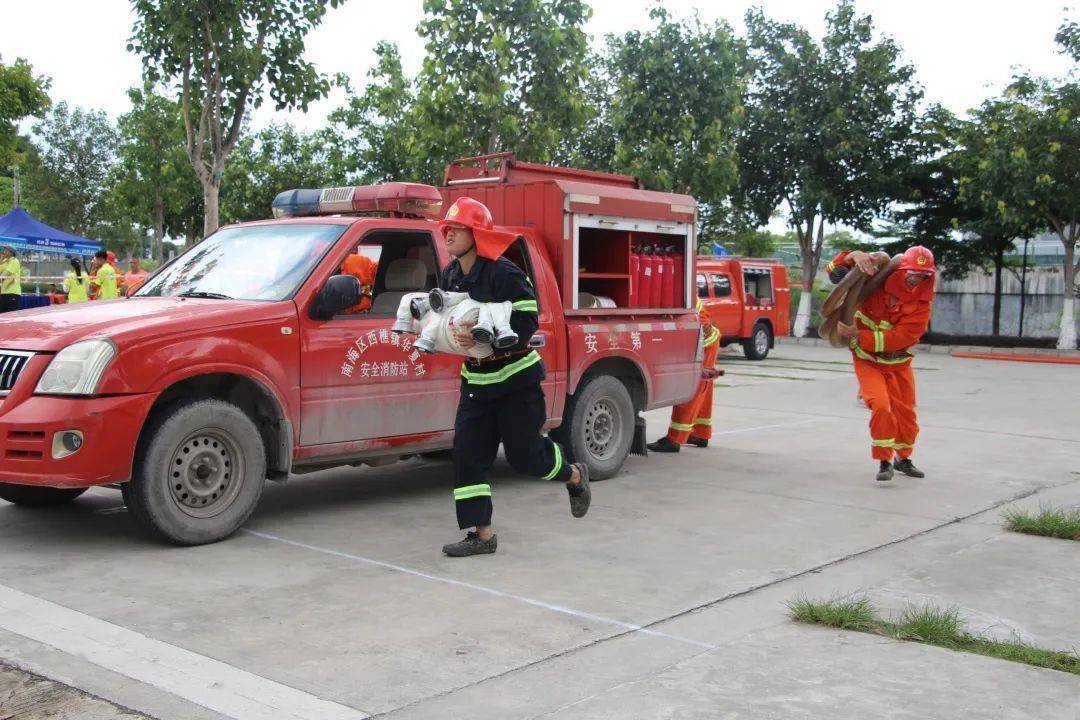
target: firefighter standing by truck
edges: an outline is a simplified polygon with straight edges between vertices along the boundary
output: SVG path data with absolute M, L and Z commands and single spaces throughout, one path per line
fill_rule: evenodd
M 904 253 L 896 269 L 861 304 L 852 325 L 838 323 L 839 335 L 849 341 L 861 397 L 871 411 L 870 428 L 872 457 L 879 461 L 878 481 L 892 481 L 895 471 L 920 479 L 926 475 L 913 464 L 911 457 L 919 430 L 916 414 L 916 388 L 909 349 L 927 330 L 931 316 L 936 268 L 933 253 L 925 247 L 915 245 Z M 869 275 L 879 272 L 868 254 L 860 251 L 842 253 L 826 266 L 831 280 L 837 284 L 854 266 Z
M 667 435 L 648 445 L 648 449 L 655 452 L 670 453 L 680 452 L 681 445 L 688 443 L 702 448 L 707 447 L 712 436 L 712 403 L 714 380 L 723 373 L 714 368 L 720 346 L 721 333 L 712 323 L 702 301 L 698 298 L 697 309 L 702 328 L 704 343 L 704 357 L 701 373 L 701 379 L 694 395 L 689 401 L 675 406 L 672 413 L 672 418 Z
M 454 258 L 442 272 L 440 287 L 448 291 L 467 292 L 477 302 L 513 302 L 510 324 L 520 339 L 517 345 L 478 361 L 471 359 L 463 363 L 460 401 L 456 415 L 453 454 L 455 504 L 459 528 L 471 529 L 463 540 L 442 547 L 446 555 L 459 557 L 496 552 L 497 538 L 492 527 L 492 492 L 486 476 L 502 442 L 509 462 L 520 473 L 566 483 L 573 517 L 584 517 L 592 500 L 586 465 L 565 463 L 562 447 L 540 433 L 547 418 L 545 398 L 541 385 L 546 373 L 539 354 L 528 345 L 538 326 L 538 308 L 535 294 L 524 272 L 501 255 L 517 236 L 494 230 L 491 214 L 485 205 L 469 197 L 461 197 L 450 207 L 445 220 L 440 222 L 448 251 Z M 465 348 L 475 344 L 466 325 L 454 329 L 456 340 Z

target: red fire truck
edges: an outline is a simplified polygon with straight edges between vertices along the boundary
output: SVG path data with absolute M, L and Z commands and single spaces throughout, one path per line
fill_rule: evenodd
M 615 474 L 631 450 L 645 446 L 641 411 L 683 401 L 697 384 L 701 349 L 693 289 L 687 282 L 669 307 L 634 307 L 630 301 L 632 247 L 643 239 L 682 251 L 684 277 L 693 277 L 696 202 L 688 196 L 645 191 L 634 178 L 516 162 L 511 154 L 458 161 L 449 168 L 444 189 L 407 183 L 283 192 L 274 202 L 275 219 L 224 227 L 159 270 L 130 298 L 22 311 L 0 319 L 0 498 L 23 505 L 54 505 L 72 500 L 91 486 L 120 486 L 132 516 L 160 537 L 180 545 L 214 542 L 233 532 L 250 516 L 268 479 L 344 465 L 381 465 L 403 457 L 451 448 L 462 357 L 418 353 L 410 337 L 389 332 L 402 295 L 432 289 L 448 257 L 435 222 L 443 202 L 467 193 L 489 204 L 498 222 L 520 233 L 506 256 L 526 271 L 538 294 L 540 328 L 532 343 L 546 364 L 550 428 L 599 480 Z M 359 301 L 360 282 L 339 270 L 352 253 L 364 254 L 378 263 L 369 312 L 345 313 Z
M 789 326 L 790 291 L 786 266 L 776 261 L 739 258 L 719 258 L 702 256 L 698 259 L 696 277 L 698 297 L 702 299 L 712 322 L 721 332 L 723 345 L 740 343 L 748 360 L 763 360 L 774 345 L 776 334 L 787 335 Z

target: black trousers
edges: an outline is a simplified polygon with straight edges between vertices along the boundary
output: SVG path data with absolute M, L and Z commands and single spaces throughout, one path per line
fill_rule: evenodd
M 21 296 L 17 294 L 0 294 L 0 313 L 15 311 L 19 310 Z
M 540 433 L 547 417 L 544 394 L 538 382 L 509 390 L 503 394 L 479 393 L 472 391 L 464 382 L 456 417 L 453 454 L 455 503 L 459 529 L 490 525 L 493 506 L 487 474 L 495 460 L 500 442 L 504 446 L 507 460 L 518 473 L 548 480 L 569 481 L 572 471 L 560 446 Z

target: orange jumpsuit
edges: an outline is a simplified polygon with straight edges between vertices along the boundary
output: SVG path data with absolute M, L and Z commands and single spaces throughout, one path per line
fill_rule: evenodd
M 341 267 L 342 274 L 352 275 L 359 280 L 361 287 L 361 298 L 358 304 L 344 311 L 349 314 L 369 312 L 372 305 L 372 293 L 378 265 L 375 261 L 361 254 L 351 254 L 346 259 Z
M 895 454 L 904 459 L 911 456 L 919 430 L 916 414 L 916 389 L 909 348 L 916 343 L 927 330 L 931 317 L 934 288 L 934 281 L 924 281 L 909 291 L 904 284 L 905 271 L 895 270 L 883 284 L 866 299 L 855 314 L 855 324 L 859 331 L 857 339 L 851 341 L 855 374 L 859 383 L 861 397 L 871 411 L 870 426 L 872 458 L 881 461 L 892 461 Z M 838 268 L 850 268 L 854 265 L 845 251 L 826 266 L 831 275 Z
M 712 403 L 714 379 L 701 379 L 694 395 L 690 400 L 674 407 L 667 437 L 673 443 L 681 445 L 686 443 L 691 435 L 697 439 L 710 440 L 712 435 Z M 703 368 L 710 369 L 714 367 L 720 345 L 720 332 L 712 325 L 707 312 L 699 299 L 698 304 L 699 317 L 705 337 Z

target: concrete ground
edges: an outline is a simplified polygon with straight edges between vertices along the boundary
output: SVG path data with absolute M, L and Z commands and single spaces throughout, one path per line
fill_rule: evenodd
M 729 352 L 716 394 L 716 437 L 709 449 L 630 459 L 620 477 L 595 485 L 593 509 L 585 520 L 572 520 L 561 487 L 515 477 L 501 464 L 494 477 L 500 549 L 496 555 L 453 561 L 438 552 L 455 535 L 446 463 L 411 461 L 387 468 L 329 471 L 270 486 L 246 530 L 225 543 L 186 550 L 156 545 L 137 535 L 115 491 L 92 491 L 67 508 L 41 512 L 0 504 L 0 659 L 117 704 L 111 716 L 99 699 L 86 717 L 225 718 L 535 718 L 1080 718 L 1080 677 L 881 637 L 793 624 L 784 604 L 799 594 L 817 598 L 863 591 L 887 612 L 927 601 L 958 607 L 973 629 L 1067 650 L 1080 648 L 1080 543 L 1013 535 L 1001 528 L 1005 508 L 1080 505 L 1080 441 L 1076 367 L 958 359 L 938 355 L 917 357 L 923 433 L 916 458 L 929 477 L 874 483 L 865 421 L 846 353 L 822 348 L 783 345 L 764 363 L 750 363 Z M 648 414 L 651 437 L 667 426 L 666 410 Z

